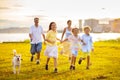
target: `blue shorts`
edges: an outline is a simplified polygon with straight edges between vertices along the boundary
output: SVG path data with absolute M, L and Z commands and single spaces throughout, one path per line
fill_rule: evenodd
M 35 55 L 33 54 L 38 53 L 40 53 L 42 48 L 42 42 L 35 44 L 31 44 L 31 51 L 30 49 L 31 54 Z
M 78 51 L 76 50 L 72 50 L 72 55 L 74 55 L 76 57 L 78 55 Z

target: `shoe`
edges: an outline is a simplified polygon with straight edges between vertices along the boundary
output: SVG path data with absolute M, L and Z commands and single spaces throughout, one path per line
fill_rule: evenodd
M 87 65 L 86 69 L 89 70 L 89 67 Z
M 82 58 L 80 58 L 78 62 L 78 64 L 81 64 L 82 62 Z
M 57 73 L 57 68 L 55 68 L 54 73 Z
M 73 70 L 75 70 L 75 66 L 73 66 Z
M 40 61 L 38 60 L 37 59 L 36 64 L 40 64 Z
M 45 69 L 48 70 L 48 65 L 47 66 L 46 64 Z
M 34 57 L 32 55 L 31 58 L 31 62 L 32 62 Z
M 74 69 L 73 68 L 72 64 L 70 67 L 70 70 Z

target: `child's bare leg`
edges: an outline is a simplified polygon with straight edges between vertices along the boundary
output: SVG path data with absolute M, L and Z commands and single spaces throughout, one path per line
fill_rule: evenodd
M 69 60 L 71 60 L 71 57 L 69 57 Z
M 57 58 L 54 58 L 54 67 L 57 68 Z
M 75 64 L 74 63 L 74 56 L 72 56 L 71 61 L 71 65 Z
M 46 66 L 47 64 L 48 66 L 48 64 L 50 60 L 50 58 L 47 58 Z
M 73 68 L 74 71 L 75 69 L 75 67 L 76 57 L 74 56 Z
M 70 70 L 74 69 L 73 68 L 74 58 L 73 54 L 71 60 Z
M 80 60 L 79 58 L 78 64 L 81 64 L 83 62 L 81 61 L 85 59 L 81 57 L 80 56 Z
M 54 72 L 57 73 L 57 58 L 54 58 L 54 65 L 55 69 Z
M 89 69 L 90 61 L 90 56 L 87 56 L 87 69 Z
M 50 58 L 47 58 L 45 69 L 48 70 L 48 64 L 50 60 Z
M 74 61 L 73 65 L 75 66 L 76 58 L 74 55 Z
M 82 60 L 85 60 L 87 58 L 82 58 Z

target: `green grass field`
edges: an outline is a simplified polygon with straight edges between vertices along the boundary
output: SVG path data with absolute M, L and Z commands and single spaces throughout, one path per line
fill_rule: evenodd
M 81 65 L 78 65 L 78 60 L 81 54 L 81 51 L 77 57 L 76 68 L 76 70 L 74 71 L 70 71 L 69 68 L 70 63 L 69 65 L 68 57 L 66 57 L 62 55 L 59 54 L 58 63 L 58 73 L 53 73 L 54 68 L 53 64 L 53 60 L 52 58 L 49 64 L 49 70 L 47 71 L 45 70 L 46 56 L 44 56 L 45 45 L 43 45 L 43 48 L 41 54 L 41 61 L 40 65 L 36 65 L 35 60 L 35 58 L 33 62 L 30 62 L 30 59 L 31 55 L 29 51 L 30 49 L 30 44 L 28 43 L 1 43 L 0 46 L 0 80 L 120 80 L 120 43 L 119 39 L 118 41 L 109 40 L 111 41 L 107 41 L 95 42 L 94 47 L 95 45 L 95 50 L 91 55 L 91 60 L 92 64 L 90 68 L 90 70 L 86 70 L 86 61 L 83 61 Z M 22 59 L 21 70 L 20 74 L 13 74 L 12 69 L 12 62 L 13 55 L 12 50 L 15 49 L 16 49 L 18 53 L 22 54 Z

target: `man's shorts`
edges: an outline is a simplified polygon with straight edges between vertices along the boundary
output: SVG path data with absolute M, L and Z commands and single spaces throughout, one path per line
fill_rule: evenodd
M 36 53 L 40 53 L 42 48 L 42 42 L 35 44 L 31 44 L 31 51 L 30 49 L 31 53 L 32 54 L 34 55 Z

